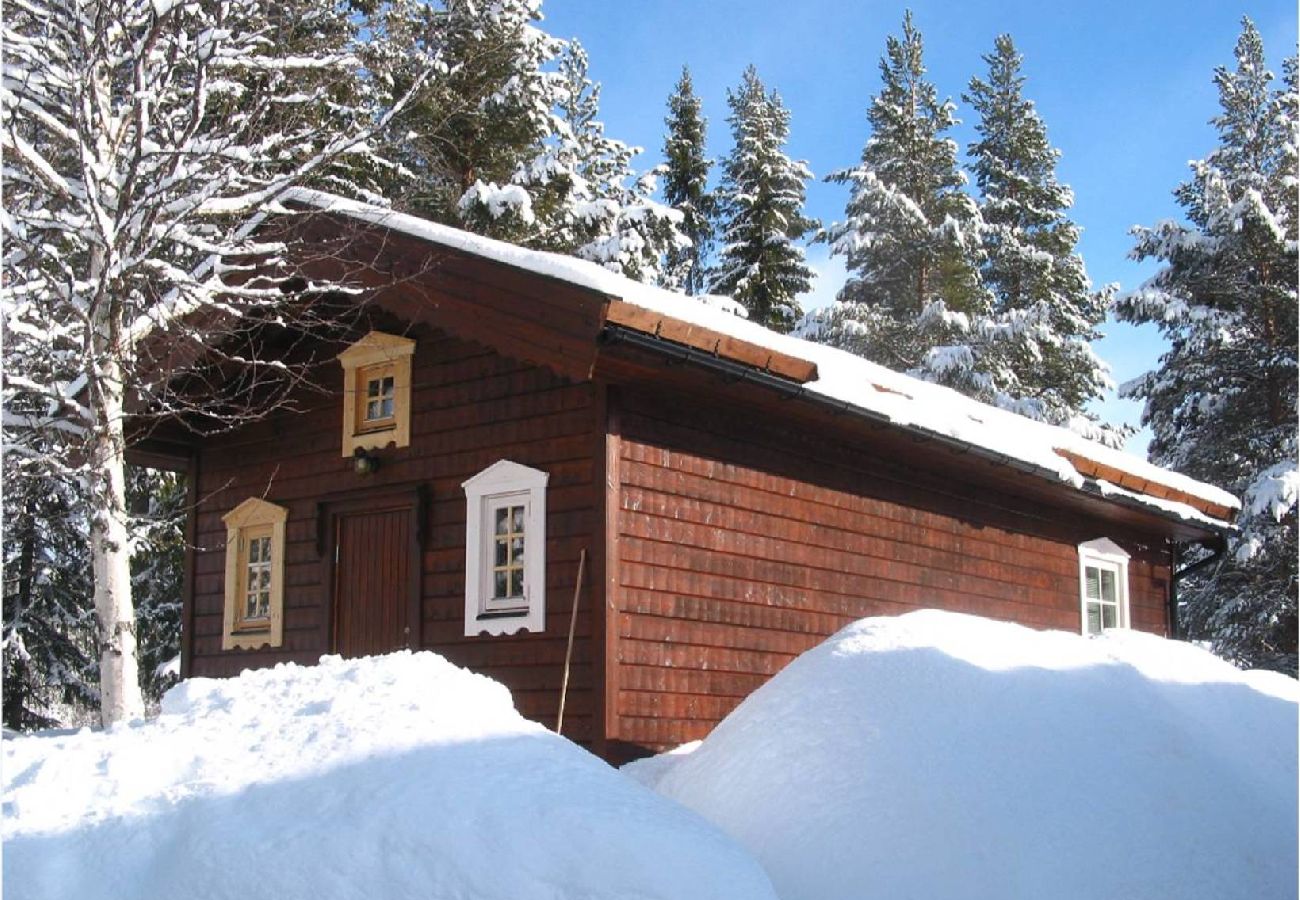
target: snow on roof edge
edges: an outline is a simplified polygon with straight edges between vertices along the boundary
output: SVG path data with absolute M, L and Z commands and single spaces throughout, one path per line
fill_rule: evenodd
M 531 250 L 396 211 L 310 189 L 293 188 L 282 198 L 387 228 L 424 240 L 612 296 L 631 304 L 817 364 L 819 377 L 803 386 L 811 392 L 881 414 L 897 425 L 921 429 L 1033 465 L 1081 490 L 1086 477 L 1056 450 L 1066 450 L 1208 503 L 1236 510 L 1242 508 L 1239 499 L 1226 491 L 1085 438 L 1068 429 L 1030 419 L 977 401 L 949 388 L 905 375 L 843 350 L 778 333 L 719 308 L 696 302 L 686 295 L 638 282 L 591 262 L 545 251 Z M 1123 494 L 1163 513 L 1219 527 L 1229 524 L 1181 503 L 1125 490 Z

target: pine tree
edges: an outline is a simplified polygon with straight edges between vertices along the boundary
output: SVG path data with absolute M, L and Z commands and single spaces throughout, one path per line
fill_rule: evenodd
M 1189 637 L 1212 641 L 1217 652 L 1241 664 L 1296 672 L 1297 586 L 1297 503 L 1300 487 L 1297 459 L 1297 147 L 1298 143 L 1296 59 L 1287 60 L 1281 89 L 1273 89 L 1259 33 L 1247 18 L 1235 49 L 1236 67 L 1215 70 L 1221 112 L 1213 119 L 1220 143 L 1204 160 L 1192 163 L 1192 177 L 1174 192 L 1189 222 L 1162 221 L 1153 227 L 1135 229 L 1134 258 L 1159 260 L 1164 266 L 1149 282 L 1119 302 L 1118 313 L 1127 321 L 1155 323 L 1171 343 L 1157 370 L 1125 386 L 1126 395 L 1145 400 L 1143 420 L 1155 433 L 1150 452 L 1154 461 L 1234 491 L 1245 503 L 1223 559 L 1209 571 L 1189 577 L 1181 594 Z
M 395 0 L 375 15 L 376 35 L 366 51 L 366 60 L 393 94 L 399 95 L 418 74 L 420 57 L 436 50 L 442 69 L 438 78 L 430 79 L 390 130 L 397 166 L 383 183 L 383 191 L 401 210 L 511 240 L 533 233 L 532 197 L 520 189 L 508 189 L 522 161 L 532 158 L 553 130 L 561 78 L 554 69 L 566 43 L 545 33 L 540 27 L 540 0 L 507 0 L 485 4 L 475 0 L 448 0 L 438 5 L 415 0 Z
M 665 255 L 685 241 L 679 230 L 680 214 L 653 200 L 654 172 L 638 175 L 631 165 L 640 150 L 605 135 L 599 116 L 599 86 L 588 77 L 588 57 L 579 42 L 555 39 L 540 28 L 540 0 L 509 0 L 489 4 L 460 0 L 448 0 L 440 7 L 402 0 L 382 15 L 382 36 L 370 55 L 384 82 L 398 88 L 406 83 L 406 47 L 437 47 L 447 74 L 430 82 L 410 109 L 394 123 L 392 134 L 400 149 L 399 166 L 386 177 L 384 189 L 402 210 L 523 246 L 579 256 L 641 281 L 658 281 Z
M 705 156 L 707 120 L 702 116 L 700 100 L 695 96 L 689 69 L 684 67 L 669 102 L 669 115 L 665 120 L 668 130 L 663 149 L 666 165 L 663 189 L 664 200 L 684 215 L 682 231 L 691 242 L 690 247 L 670 253 L 666 266 L 670 286 L 680 288 L 690 295 L 702 294 L 706 283 L 706 264 L 712 243 L 713 197 L 706 188 L 712 161 Z
M 973 392 L 989 385 L 979 375 L 972 351 L 964 341 L 977 319 L 990 311 L 990 299 L 979 278 L 980 220 L 975 204 L 962 190 L 966 179 L 957 166 L 957 145 L 944 135 L 956 122 L 952 101 L 939 101 L 935 87 L 925 79 L 922 37 L 907 12 L 901 39 L 890 35 L 880 64 L 882 87 L 866 114 L 872 130 L 857 167 L 833 173 L 828 180 L 851 187 L 845 220 L 828 227 L 822 236 L 830 245 L 832 254 L 844 256 L 850 276 L 833 307 L 810 318 L 801 329 L 807 336 L 842 347 L 900 371 L 912 371 L 949 383 L 972 382 L 964 387 Z
M 805 162 L 789 160 L 784 151 L 789 129 L 789 115 L 775 91 L 768 94 L 753 66 L 749 66 L 738 89 L 727 93 L 734 147 L 725 162 L 719 196 L 722 247 L 716 271 L 712 275 L 708 292 L 730 296 L 748 310 L 750 320 L 788 332 L 801 316 L 797 296 L 810 289 L 813 275 L 797 242 L 817 225 L 802 214 L 807 180 L 812 177 Z
M 996 393 L 1037 405 L 1034 416 L 1057 424 L 1071 424 L 1117 445 L 1125 435 L 1121 429 L 1103 430 L 1085 414 L 1084 407 L 1112 386 L 1106 365 L 1093 353 L 1089 342 L 1100 337 L 1096 327 L 1104 320 L 1112 289 L 1094 292 L 1076 248 L 1080 230 L 1066 215 L 1074 200 L 1070 189 L 1056 180 L 1056 166 L 1060 153 L 1048 143 L 1046 129 L 1033 104 L 1023 96 L 1022 57 L 1008 34 L 997 37 L 993 53 L 983 57 L 989 68 L 987 79 L 973 78 L 963 99 L 979 114 L 978 139 L 968 147 L 972 173 L 980 190 L 985 260 L 981 272 L 984 284 L 994 294 L 994 320 L 1004 338 L 987 343 L 982 364 Z

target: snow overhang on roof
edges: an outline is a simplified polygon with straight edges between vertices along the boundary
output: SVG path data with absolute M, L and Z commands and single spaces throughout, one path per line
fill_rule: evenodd
M 841 350 L 772 331 L 731 312 L 724 306 L 637 282 L 585 260 L 520 247 L 379 207 L 304 188 L 288 191 L 284 200 L 385 228 L 421 240 L 597 292 L 610 298 L 607 323 L 748 366 L 789 383 L 798 393 L 937 440 L 961 446 L 1124 505 L 1139 505 L 1164 518 L 1175 518 L 1216 531 L 1227 529 L 1241 502 L 1227 492 L 1082 437 L 1068 429 L 1043 423 L 979 402 L 950 389 L 907 376 Z

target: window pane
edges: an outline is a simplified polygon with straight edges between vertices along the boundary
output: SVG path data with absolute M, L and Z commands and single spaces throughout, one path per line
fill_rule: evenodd
M 513 564 L 518 566 L 523 564 L 524 544 L 524 538 L 522 537 L 516 537 L 511 540 L 510 551 L 511 560 Z
M 381 392 L 382 396 L 390 397 L 394 394 L 394 379 L 391 375 L 382 379 Z
M 1100 570 L 1094 567 L 1085 567 L 1085 597 L 1089 599 L 1100 599 Z
M 507 533 L 507 529 L 509 510 L 504 507 L 494 509 L 494 532 L 498 535 L 503 535 Z
M 1104 628 L 1113 628 L 1117 627 L 1117 607 L 1109 604 L 1101 606 L 1103 625 Z
M 523 571 L 519 568 L 510 569 L 510 597 L 523 597 Z
M 254 618 L 257 614 L 257 597 L 256 593 L 250 593 L 247 597 L 245 617 L 248 618 Z
M 508 597 L 507 588 L 508 586 L 506 570 L 498 570 L 494 572 L 494 587 L 493 596 L 498 599 Z
M 367 386 L 367 397 L 378 397 L 380 394 L 381 383 L 378 379 L 368 381 Z
M 524 533 L 524 507 L 521 506 L 511 507 L 512 523 L 512 531 L 519 533 Z
M 1102 630 L 1101 613 L 1099 605 L 1090 602 L 1087 606 L 1087 634 L 1100 634 Z
M 498 538 L 495 542 L 495 546 L 494 567 L 503 567 L 507 566 L 509 562 L 508 555 L 508 545 L 506 541 Z
M 1101 578 L 1100 586 L 1101 590 L 1100 597 L 1106 601 L 1114 603 L 1117 599 L 1116 586 L 1116 573 L 1112 570 L 1101 570 L 1100 574 Z
M 392 397 L 388 397 L 380 401 L 379 405 L 381 417 L 385 418 L 393 416 L 394 405 Z

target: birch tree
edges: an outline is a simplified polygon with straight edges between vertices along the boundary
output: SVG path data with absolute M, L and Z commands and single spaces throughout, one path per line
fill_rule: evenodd
M 241 269 L 276 259 L 286 250 L 238 224 L 281 209 L 276 200 L 290 187 L 315 178 L 339 189 L 354 170 L 342 162 L 379 160 L 369 141 L 405 106 L 405 96 L 383 111 L 376 109 L 354 52 L 357 28 L 349 5 L 323 0 L 15 0 L 7 5 L 1 33 L 5 50 L 0 131 L 5 180 L 3 310 L 6 334 L 5 440 L 19 474 L 55 464 L 85 487 L 100 661 L 101 717 L 107 725 L 142 713 L 124 490 L 127 412 L 165 413 L 197 408 L 171 390 L 167 367 L 145 339 L 184 321 L 191 346 L 219 346 L 201 322 L 219 322 L 228 334 L 247 324 L 280 322 L 285 296 L 276 286 L 240 282 Z M 247 354 L 247 344 L 226 352 L 223 365 L 245 367 L 239 385 L 271 394 L 282 365 Z M 419 88 L 436 67 L 428 59 L 411 87 Z M 221 425 L 220 406 L 208 418 Z

